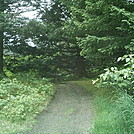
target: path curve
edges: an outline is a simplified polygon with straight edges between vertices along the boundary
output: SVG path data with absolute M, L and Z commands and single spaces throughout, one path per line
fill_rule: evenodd
M 54 98 L 50 104 L 47 110 L 42 112 L 42 113 L 37 116 L 38 123 L 33 126 L 33 129 L 27 134 L 89 134 L 89 132 L 87 132 L 91 126 L 92 124 L 92 112 L 91 97 L 89 93 L 90 92 L 88 92 L 77 85 L 73 83 L 68 83 L 64 84 L 61 84 L 57 85 L 57 92 Z

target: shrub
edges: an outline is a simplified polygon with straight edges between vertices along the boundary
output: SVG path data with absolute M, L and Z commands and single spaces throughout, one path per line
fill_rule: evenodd
M 103 88 L 107 86 L 109 88 L 107 89 L 109 92 L 113 92 L 113 96 L 105 97 L 100 94 L 101 95 L 95 97 L 94 101 L 96 102 L 95 105 L 96 112 L 97 116 L 95 118 L 94 123 L 94 127 L 92 130 L 92 134 L 133 134 L 134 128 L 133 129 L 134 119 L 134 103 L 133 97 L 134 93 L 134 89 L 133 85 L 134 81 L 134 55 L 125 55 L 125 56 L 118 58 L 118 62 L 121 61 L 125 61 L 123 68 L 111 67 L 110 69 L 106 69 L 106 71 L 105 73 L 100 75 L 100 76 L 101 77 L 94 82 L 98 81 L 100 82 L 98 85 Z
M 118 90 L 122 90 L 127 92 L 128 94 L 133 95 L 134 95 L 134 86 L 133 88 L 134 80 L 134 55 L 125 55 L 125 56 L 121 58 L 122 57 L 118 58 L 118 61 L 124 61 L 125 59 L 126 63 L 127 64 L 125 64 L 123 69 L 119 69 L 116 67 L 111 67 L 110 69 L 106 69 L 106 72 L 105 73 L 100 75 L 100 79 L 99 80 L 102 87 L 102 85 L 106 86 L 118 89 Z
M 28 80 L 28 76 L 26 79 L 23 77 L 19 77 L 19 75 L 17 75 L 17 77 L 12 79 L 6 78 L 2 79 L 0 82 L 0 122 L 4 122 L 2 123 L 0 123 L 0 129 L 2 129 L 2 132 L 6 134 L 19 132 L 20 134 L 21 129 L 26 129 L 27 125 L 25 125 L 29 122 L 33 123 L 32 122 L 34 121 L 34 117 L 46 107 L 50 99 L 54 92 L 53 84 L 52 84 L 46 79 L 38 79 L 31 76 Z M 7 129 L 3 129 L 3 127 L 7 127 Z M 22 128 L 21 126 L 22 124 Z

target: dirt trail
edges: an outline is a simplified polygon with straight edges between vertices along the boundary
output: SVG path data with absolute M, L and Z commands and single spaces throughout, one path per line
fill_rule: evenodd
M 76 85 L 73 83 L 68 83 L 66 84 L 59 84 L 57 87 L 57 92 L 54 98 L 46 111 L 42 112 L 41 114 L 37 116 L 38 123 L 33 126 L 33 129 L 27 134 L 89 134 L 89 132 L 87 132 L 91 126 L 92 116 L 92 112 L 91 114 L 92 109 L 91 104 L 91 97 L 89 93 L 80 87 Z

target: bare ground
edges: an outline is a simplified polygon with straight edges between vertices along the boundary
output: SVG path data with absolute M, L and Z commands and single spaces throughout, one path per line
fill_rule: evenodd
M 32 129 L 28 134 L 89 134 L 88 130 L 91 128 L 92 124 L 92 118 L 93 118 L 91 101 L 91 97 L 90 93 L 83 89 L 77 85 L 73 83 L 67 83 L 65 84 L 61 84 L 57 85 L 57 92 L 54 98 L 46 111 L 44 111 L 40 114 L 37 117 L 38 123 L 34 125 Z

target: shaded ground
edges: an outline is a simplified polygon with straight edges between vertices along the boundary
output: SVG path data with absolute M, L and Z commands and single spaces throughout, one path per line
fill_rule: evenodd
M 91 126 L 92 116 L 91 110 L 92 112 L 91 103 L 91 95 L 90 97 L 89 92 L 86 91 L 80 87 L 72 83 L 68 83 L 66 84 L 59 84 L 57 87 L 57 92 L 54 99 L 52 101 L 47 110 L 38 115 L 37 119 L 39 122 L 33 126 L 33 129 L 27 134 L 90 134 L 87 132 Z

